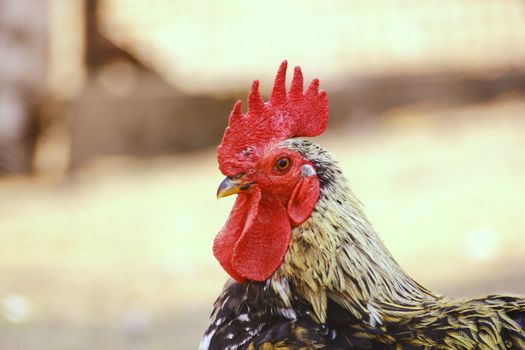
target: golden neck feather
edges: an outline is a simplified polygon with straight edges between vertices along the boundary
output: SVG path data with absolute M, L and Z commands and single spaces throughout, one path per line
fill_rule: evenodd
M 416 305 L 425 300 L 434 300 L 436 296 L 409 277 L 393 258 L 371 226 L 363 212 L 361 203 L 355 198 L 336 163 L 329 154 L 316 145 L 307 143 L 309 152 L 315 154 L 307 154 L 316 164 L 324 164 L 322 171 L 331 172 L 329 181 L 321 191 L 320 199 L 310 218 L 304 223 L 293 230 L 289 249 L 281 265 L 271 278 L 273 289 L 281 295 L 285 304 L 291 300 L 292 296 L 286 295 L 289 290 L 286 286 L 290 284 L 312 305 L 315 315 L 320 322 L 325 322 L 328 297 L 354 314 L 359 319 L 365 315 L 370 316 L 371 309 L 375 303 L 393 303 L 410 306 Z

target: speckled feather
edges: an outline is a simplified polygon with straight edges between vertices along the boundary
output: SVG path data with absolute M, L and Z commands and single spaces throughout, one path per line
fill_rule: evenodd
M 314 164 L 321 183 L 321 195 L 313 213 L 307 221 L 293 230 L 288 252 L 278 270 L 265 282 L 249 282 L 241 284 L 232 281 L 228 282 L 215 304 L 208 328 L 201 343 L 201 349 L 464 349 L 525 349 L 525 298 L 497 295 L 471 299 L 450 299 L 429 291 L 410 278 L 395 261 L 376 234 L 363 212 L 361 204 L 352 193 L 335 160 L 321 147 L 306 140 L 290 139 L 280 143 L 278 147 L 287 147 L 299 151 Z

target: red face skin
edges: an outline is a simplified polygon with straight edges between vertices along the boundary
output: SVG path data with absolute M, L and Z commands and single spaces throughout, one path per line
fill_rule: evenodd
M 257 168 L 248 172 L 245 177 L 247 182 L 255 182 L 253 188 L 259 188 L 264 195 L 272 196 L 286 207 L 294 188 L 303 178 L 301 175 L 301 166 L 307 164 L 313 167 L 313 165 L 308 161 L 298 152 L 286 149 L 275 149 L 266 156 L 262 158 Z M 284 165 L 288 162 L 288 166 Z
M 238 282 L 249 280 L 263 281 L 269 278 L 281 263 L 287 251 L 292 229 L 307 220 L 314 208 L 319 197 L 319 181 L 314 172 L 304 172 L 301 167 L 307 165 L 314 169 L 313 165 L 298 152 L 282 148 L 273 148 L 265 153 L 256 167 L 247 169 L 241 179 L 239 194 L 228 220 L 215 239 L 213 248 L 214 254 L 226 271 Z

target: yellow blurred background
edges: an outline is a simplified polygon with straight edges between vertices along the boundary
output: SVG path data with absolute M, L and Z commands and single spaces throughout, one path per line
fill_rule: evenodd
M 315 140 L 335 155 L 378 232 L 399 262 L 424 286 L 455 296 L 470 296 L 491 292 L 525 293 L 525 3 L 520 0 L 427 0 L 276 1 L 87 0 L 0 0 L 0 349 L 196 349 L 214 300 L 227 277 L 211 254 L 211 243 L 231 209 L 232 199 L 215 201 L 215 189 L 222 178 L 214 155 L 235 99 L 245 99 L 251 79 L 260 79 L 263 93 L 268 95 L 277 66 L 285 57 L 292 66 L 301 64 L 307 80 L 317 76 L 329 94 L 331 119 L 327 133 Z

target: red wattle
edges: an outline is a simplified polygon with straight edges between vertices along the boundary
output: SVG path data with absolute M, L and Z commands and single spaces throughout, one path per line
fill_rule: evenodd
M 280 204 L 277 199 L 262 197 L 259 188 L 251 192 L 239 194 L 228 220 L 223 228 L 215 238 L 213 248 L 213 253 L 225 270 L 238 282 L 243 282 L 247 279 L 261 281 L 268 279 L 279 266 L 287 250 L 291 232 L 291 227 L 286 208 Z
M 236 272 L 232 265 L 233 250 L 240 237 L 245 225 L 251 203 L 251 197 L 247 194 L 239 194 L 225 225 L 217 235 L 214 240 L 213 249 L 213 253 L 216 258 L 229 275 L 237 281 L 242 283 L 246 280 Z
M 257 186 L 253 191 L 240 193 L 226 223 L 214 240 L 213 253 L 222 266 L 231 277 L 241 283 L 247 280 L 263 281 L 269 278 L 281 263 L 287 251 L 292 229 L 307 220 L 314 208 L 319 197 L 319 181 L 317 177 L 311 176 L 300 180 L 291 194 L 287 207 L 283 206 L 278 198 L 270 194 L 263 195 Z
M 257 207 L 252 207 L 248 215 L 245 227 L 241 236 L 234 249 L 233 260 L 233 267 L 240 275 L 250 280 L 260 281 L 264 281 L 269 278 L 281 263 L 287 251 L 291 233 L 291 228 L 286 208 L 275 198 L 266 198 L 266 196 L 261 196 L 260 191 L 257 189 L 253 196 L 259 198 L 259 202 Z

